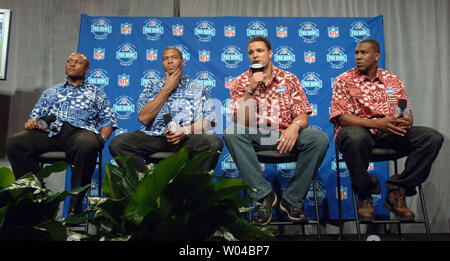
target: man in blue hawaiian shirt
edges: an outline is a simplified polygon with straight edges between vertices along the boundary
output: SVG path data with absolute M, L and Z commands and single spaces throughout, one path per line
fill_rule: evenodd
M 208 89 L 196 81 L 183 74 L 184 61 L 181 51 L 174 47 L 167 47 L 164 51 L 162 56 L 165 79 L 149 82 L 141 94 L 138 103 L 139 114 L 138 119 L 143 125 L 141 130 L 116 136 L 109 144 L 110 153 L 115 157 L 124 155 L 129 157 L 138 171 L 143 172 L 145 168 L 145 159 L 153 153 L 164 151 L 177 151 L 183 147 L 187 147 L 190 158 L 203 151 L 212 150 L 221 151 L 223 147 L 223 142 L 217 135 L 207 133 L 215 122 L 212 102 Z M 218 158 L 218 154 L 203 161 L 201 167 L 210 170 L 215 168 Z M 164 118 L 171 119 L 170 128 L 167 128 Z
M 66 161 L 72 164 L 72 171 L 71 184 L 72 188 L 89 184 L 96 165 L 96 161 L 99 150 L 103 148 L 106 141 L 117 126 L 115 114 L 108 98 L 104 91 L 91 84 L 86 80 L 85 75 L 89 70 L 89 62 L 84 54 L 76 52 L 71 54 L 68 58 L 65 66 L 66 80 L 44 91 L 31 113 L 28 120 L 25 124 L 25 130 L 11 136 L 7 141 L 7 155 L 13 169 L 16 179 L 30 172 L 38 173 L 40 169 L 38 158 L 40 154 L 51 151 L 66 151 Z M 70 214 L 79 214 L 82 210 L 82 199 L 86 193 L 81 193 L 72 197 L 69 210 Z

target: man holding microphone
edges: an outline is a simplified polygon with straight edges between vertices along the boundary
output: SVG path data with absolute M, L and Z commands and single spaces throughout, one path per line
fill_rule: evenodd
M 191 79 L 183 73 L 184 60 L 181 51 L 175 47 L 169 46 L 164 51 L 162 56 L 165 79 L 149 83 L 142 92 L 138 101 L 139 117 L 138 119 L 143 125 L 141 130 L 116 136 L 109 144 L 110 153 L 114 156 L 129 156 L 137 171 L 144 172 L 145 168 L 145 159 L 153 153 L 164 151 L 176 152 L 184 146 L 188 149 L 190 158 L 203 151 L 213 150 L 221 152 L 224 143 L 217 135 L 205 133 L 213 127 L 215 120 L 213 113 L 213 106 L 208 89 L 196 81 Z M 219 153 L 203 161 L 200 166 L 211 171 L 217 164 Z
M 270 41 L 263 37 L 253 37 L 248 44 L 248 55 L 253 67 L 239 76 L 234 80 L 231 90 L 231 113 L 236 124 L 227 128 L 223 136 L 225 142 L 245 184 L 250 187 L 248 192 L 251 199 L 259 202 L 261 206 L 255 214 L 255 223 L 259 225 L 266 225 L 271 221 L 272 215 L 271 209 L 277 204 L 278 200 L 277 196 L 272 190 L 271 184 L 265 180 L 263 175 L 255 152 L 262 150 L 277 150 L 281 153 L 298 152 L 294 177 L 290 181 L 281 197 L 280 204 L 280 209 L 287 213 L 289 220 L 300 222 L 306 222 L 308 218 L 303 211 L 303 204 L 313 177 L 319 168 L 328 149 L 328 137 L 322 132 L 316 129 L 308 128 L 308 116 L 312 110 L 300 83 L 296 76 L 273 65 L 271 61 L 273 54 Z M 258 71 L 258 65 L 263 69 Z
M 371 150 L 376 147 L 391 148 L 408 154 L 404 171 L 398 175 L 391 176 L 386 183 L 388 194 L 383 207 L 392 212 L 401 220 L 414 220 L 415 214 L 406 205 L 405 197 L 416 194 L 416 187 L 426 180 L 430 172 L 432 164 L 437 156 L 443 142 L 443 135 L 428 127 L 413 126 L 413 117 L 404 84 L 397 75 L 388 72 L 378 67 L 377 62 L 380 57 L 380 48 L 378 42 L 372 39 L 366 39 L 359 42 L 355 50 L 356 67 L 338 76 L 333 86 L 333 92 L 330 117 L 330 121 L 335 124 L 335 132 L 334 137 L 339 150 L 342 154 L 350 173 L 352 186 L 359 199 L 358 206 L 358 217 L 363 220 L 374 220 L 374 212 L 371 195 L 381 193 L 380 184 L 376 177 L 368 174 L 369 158 Z

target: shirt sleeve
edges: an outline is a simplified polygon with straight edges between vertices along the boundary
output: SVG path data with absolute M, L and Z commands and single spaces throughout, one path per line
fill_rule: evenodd
M 145 105 L 147 103 L 151 101 L 155 98 L 158 93 L 155 89 L 160 89 L 158 88 L 157 88 L 156 84 L 151 81 L 145 86 L 145 87 L 140 96 L 138 100 L 137 107 L 139 113 Z
M 293 90 L 291 94 L 292 99 L 291 108 L 291 114 L 292 118 L 295 118 L 302 114 L 310 114 L 312 113 L 312 109 L 310 105 L 306 95 L 300 82 L 296 76 L 294 75 L 292 79 L 293 89 L 292 87 Z
M 350 96 L 348 90 L 345 85 L 346 84 L 345 82 L 338 79 L 333 84 L 333 91 L 331 104 L 330 117 L 330 121 L 333 123 L 337 122 L 336 121 L 336 117 L 345 114 L 352 114 L 354 113 L 350 113 L 349 109 L 351 106 L 350 100 Z
M 99 112 L 98 113 L 98 123 L 97 125 L 99 130 L 103 129 L 105 127 L 113 127 L 113 129 L 117 129 L 118 126 L 116 116 L 112 106 L 108 97 L 104 91 L 100 89 L 99 88 L 97 95 L 97 104 Z
M 232 86 L 230 90 L 231 101 L 230 102 L 230 110 L 231 116 L 235 115 L 244 96 L 246 91 L 246 87 L 248 87 L 243 83 L 246 82 L 242 79 L 242 75 L 238 77 L 233 81 Z
M 52 104 L 51 97 L 53 97 L 54 96 L 50 94 L 54 91 L 54 87 L 51 88 L 43 92 L 30 114 L 28 120 L 30 120 L 36 118 L 41 118 L 48 115 L 50 111 L 50 107 Z
M 201 102 L 202 106 L 202 110 L 201 120 L 205 120 L 211 122 L 216 122 L 216 116 L 214 113 L 214 106 L 212 98 L 211 100 L 211 95 L 207 87 L 203 87 L 202 92 Z

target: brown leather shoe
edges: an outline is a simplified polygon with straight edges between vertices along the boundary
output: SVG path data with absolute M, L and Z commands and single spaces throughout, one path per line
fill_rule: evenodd
M 372 198 L 369 198 L 365 199 L 359 199 L 358 204 L 358 218 L 363 221 L 371 221 L 375 220 L 374 210 L 373 205 Z
M 406 197 L 406 191 L 402 188 L 398 189 L 400 190 L 393 190 L 388 193 L 384 206 L 387 210 L 394 213 L 399 220 L 414 220 L 415 216 L 414 212 L 407 207 L 405 199 Z

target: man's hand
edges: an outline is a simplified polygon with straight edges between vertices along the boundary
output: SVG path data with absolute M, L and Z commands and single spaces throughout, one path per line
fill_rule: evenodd
M 28 121 L 24 124 L 25 129 L 29 130 L 36 129 L 37 127 L 37 119 L 35 118 L 36 119 L 32 119 Z
M 180 79 L 182 75 L 182 70 L 183 69 L 179 68 L 170 75 L 166 72 L 165 74 L 166 74 L 164 86 L 169 92 L 172 92 L 178 85 Z
M 181 127 L 177 126 L 173 131 L 169 131 L 166 133 L 166 137 L 168 142 L 173 144 L 174 145 L 179 144 L 186 136 L 186 135 Z
M 248 90 L 253 93 L 257 88 L 260 82 L 264 82 L 266 75 L 264 72 L 257 72 L 253 73 L 251 78 L 250 83 L 248 87 Z
M 410 126 L 409 122 L 405 119 L 403 118 L 383 117 L 385 118 L 380 118 L 375 120 L 376 122 L 376 128 L 385 132 L 395 134 L 400 136 L 404 136 L 409 128 Z
M 284 131 L 278 140 L 279 144 L 278 142 L 277 150 L 279 150 L 281 154 L 288 153 L 293 149 L 297 142 L 299 133 L 299 128 L 296 124 L 292 124 Z

